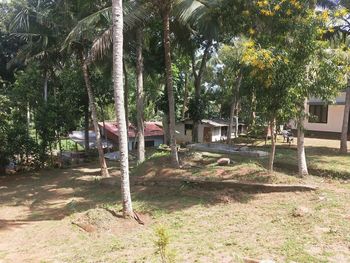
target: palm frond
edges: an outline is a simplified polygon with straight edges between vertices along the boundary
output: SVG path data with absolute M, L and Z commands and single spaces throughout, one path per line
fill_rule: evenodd
M 76 25 L 70 32 L 67 36 L 62 46 L 62 50 L 68 48 L 71 43 L 73 42 L 77 42 L 81 39 L 82 35 L 84 32 L 89 30 L 94 27 L 97 23 L 101 21 L 101 19 L 104 19 L 111 23 L 111 7 L 107 7 L 107 8 L 102 9 L 86 17 L 79 21 Z
M 91 60 L 95 60 L 102 57 L 107 54 L 107 53 L 110 49 L 112 44 L 112 34 L 113 32 L 112 27 L 110 27 L 102 33 L 99 37 L 95 39 L 93 43 L 90 51 L 91 55 Z
M 101 24 L 105 25 L 104 30 L 102 27 L 102 34 L 97 37 L 96 40 L 92 39 L 93 45 L 98 46 L 103 42 L 109 39 L 107 32 L 112 24 L 112 11 L 111 7 L 107 7 L 90 15 L 79 21 L 76 25 L 71 31 L 66 38 L 62 47 L 62 50 L 66 48 L 73 42 L 79 42 L 85 32 L 88 32 L 95 29 L 98 24 L 101 28 Z M 133 2 L 129 2 L 124 4 L 123 13 L 124 11 L 124 26 L 126 30 L 131 29 L 143 23 L 147 19 L 149 18 L 149 5 L 137 5 Z

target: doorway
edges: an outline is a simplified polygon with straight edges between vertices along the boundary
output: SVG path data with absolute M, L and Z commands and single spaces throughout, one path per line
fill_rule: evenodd
M 212 142 L 212 131 L 210 127 L 204 127 L 203 136 L 203 141 L 209 143 L 207 142 Z

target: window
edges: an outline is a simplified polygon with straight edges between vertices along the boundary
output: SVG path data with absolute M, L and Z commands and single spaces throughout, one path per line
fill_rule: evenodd
M 221 126 L 221 136 L 227 136 L 228 131 L 228 127 L 227 126 L 223 126 L 222 128 Z
M 155 144 L 154 140 L 150 141 L 145 141 L 145 146 L 146 148 L 150 147 L 154 147 L 155 145 Z
M 193 125 L 191 124 L 185 124 L 185 135 L 187 135 L 192 135 Z M 188 131 L 190 131 L 190 133 L 188 134 Z
M 310 113 L 309 122 L 312 123 L 327 123 L 328 117 L 328 105 L 310 105 L 309 108 L 309 115 Z

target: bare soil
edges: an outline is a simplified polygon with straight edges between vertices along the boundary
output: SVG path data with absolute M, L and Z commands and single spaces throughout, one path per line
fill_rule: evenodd
M 118 212 L 121 207 L 118 168 L 110 163 L 112 179 L 99 179 L 98 175 L 99 171 L 96 163 L 68 169 L 49 170 L 0 178 L 0 262 L 161 262 L 155 246 L 155 228 L 161 225 L 170 232 L 169 250 L 173 252 L 177 262 L 243 262 L 245 258 L 274 260 L 278 262 L 350 262 L 350 238 L 349 234 L 350 216 L 350 185 L 348 181 L 310 176 L 304 179 L 298 179 L 289 173 L 280 172 L 269 175 L 260 164 L 238 160 L 226 167 L 216 166 L 215 161 L 222 156 L 205 156 L 198 154 L 191 155 L 186 153 L 182 158 L 183 169 L 174 169 L 169 166 L 168 156 L 159 156 L 134 169 L 131 176 L 133 205 L 146 225 L 140 225 L 134 220 L 126 220 L 111 214 L 107 209 L 112 209 Z M 195 188 L 185 184 L 179 186 L 141 185 L 133 184 L 139 179 L 176 178 L 233 179 L 245 182 L 284 183 L 302 183 L 318 186 L 319 190 L 315 192 L 263 193 L 250 193 L 234 189 L 213 190 Z M 88 225 L 88 230 L 77 225 L 78 223 Z

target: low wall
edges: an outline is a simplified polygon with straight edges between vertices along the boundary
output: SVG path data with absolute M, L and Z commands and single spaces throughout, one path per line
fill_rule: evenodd
M 253 157 L 265 157 L 269 155 L 269 153 L 263 151 L 255 150 L 251 150 L 246 147 L 240 148 L 225 144 L 217 143 L 200 143 L 198 144 L 192 144 L 187 146 L 187 148 L 194 150 L 210 152 L 216 153 L 229 154 L 230 154 Z

